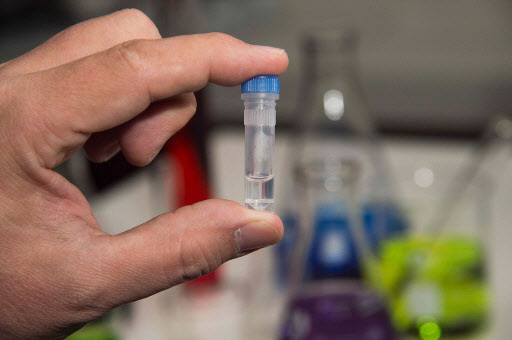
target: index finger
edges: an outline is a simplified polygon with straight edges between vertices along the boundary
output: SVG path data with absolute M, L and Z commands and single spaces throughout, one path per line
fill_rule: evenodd
M 127 42 L 105 51 L 50 70 L 23 76 L 31 81 L 31 85 L 38 89 L 33 102 L 37 103 L 39 114 L 44 114 L 47 122 L 60 122 L 54 128 L 83 133 L 92 133 L 112 128 L 131 119 L 148 107 L 151 102 L 171 97 L 178 94 L 197 91 L 210 82 L 226 86 L 236 85 L 258 74 L 281 75 L 288 66 L 288 58 L 284 50 L 251 45 L 224 34 L 213 33 L 199 35 L 184 36 L 155 40 L 136 40 Z
M 148 16 L 136 9 L 125 9 L 105 16 L 91 19 L 77 24 L 59 33 L 41 45 L 25 54 L 2 65 L 7 67 L 1 71 L 2 76 L 11 76 L 40 71 L 61 65 L 106 49 L 128 40 L 139 39 L 157 39 L 161 38 L 157 28 Z

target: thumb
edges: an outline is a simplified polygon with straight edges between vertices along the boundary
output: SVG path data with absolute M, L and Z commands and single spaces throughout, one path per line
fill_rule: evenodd
M 110 304 L 116 305 L 142 298 L 186 281 L 194 279 L 211 272 L 228 260 L 244 255 L 250 252 L 279 242 L 283 234 L 283 225 L 278 216 L 270 212 L 249 210 L 234 202 L 223 200 L 209 200 L 181 208 L 175 212 L 161 215 L 129 231 L 109 238 L 108 242 L 104 244 L 100 255 L 105 266 L 101 272 L 103 296 L 111 298 Z

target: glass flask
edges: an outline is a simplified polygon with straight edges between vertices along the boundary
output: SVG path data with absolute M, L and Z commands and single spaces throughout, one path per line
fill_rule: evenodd
M 360 81 L 357 61 L 358 37 L 354 30 L 327 29 L 309 32 L 303 39 L 303 75 L 298 112 L 302 116 L 298 119 L 295 161 L 299 163 L 322 157 L 327 158 L 331 157 L 352 158 L 360 163 L 358 190 L 364 193 L 362 217 L 372 250 L 377 250 L 380 242 L 389 238 L 401 235 L 407 232 L 408 223 L 403 213 L 395 192 L 394 183 L 390 169 L 382 148 L 374 120 L 370 113 Z
M 396 196 L 389 196 L 389 188 L 385 186 L 382 178 L 374 177 L 366 182 L 361 195 L 362 217 L 365 234 L 370 248 L 375 255 L 378 255 L 381 250 L 381 245 L 385 242 L 394 238 L 403 237 L 409 230 L 409 222 L 405 215 L 401 205 L 396 201 Z
M 498 118 L 490 122 L 480 142 L 469 145 L 456 144 L 439 146 L 427 145 L 408 150 L 404 147 L 402 151 L 408 162 L 400 162 L 402 196 L 414 233 L 406 237 L 384 242 L 376 265 L 369 268 L 369 281 L 387 297 L 391 307 L 394 322 L 400 329 L 427 339 L 451 336 L 458 338 L 466 337 L 473 333 L 486 332 L 491 304 L 491 298 L 488 274 L 488 255 L 492 248 L 488 242 L 492 238 L 491 203 L 494 197 L 493 184 L 510 158 L 510 140 L 512 136 L 512 122 L 507 118 Z M 437 337 L 426 337 L 431 333 Z
M 404 170 L 412 175 L 404 178 L 402 187 L 410 218 L 416 232 L 413 237 L 394 240 L 383 246 L 378 286 L 385 287 L 390 299 L 395 322 L 400 328 L 419 333 L 420 338 L 425 327 L 436 328 L 445 336 L 461 337 L 473 333 L 485 332 L 491 304 L 491 298 L 488 275 L 488 259 L 493 231 L 491 218 L 494 184 L 510 158 L 510 143 L 512 139 L 512 121 L 509 117 L 499 115 L 492 118 L 484 129 L 480 140 L 474 144 L 464 158 L 444 155 L 438 149 L 435 153 L 423 152 L 408 160 L 409 168 Z
M 292 134 L 290 151 L 287 155 L 290 169 L 297 168 L 305 169 L 312 164 L 327 162 L 333 159 L 351 159 L 359 164 L 357 173 L 359 184 L 355 190 L 365 191 L 363 209 L 356 218 L 365 222 L 364 231 L 370 240 L 371 250 L 376 250 L 380 241 L 404 233 L 407 229 L 407 223 L 395 198 L 390 171 L 382 151 L 373 119 L 370 115 L 359 80 L 356 58 L 358 38 L 354 30 L 325 29 L 310 32 L 304 36 L 302 47 L 302 74 L 298 114 Z M 298 181 L 296 177 L 288 175 L 296 180 L 287 189 L 284 202 L 278 205 L 286 208 L 279 211 L 280 216 L 284 217 L 285 234 L 282 244 L 277 247 L 277 260 L 279 273 L 287 275 L 291 257 L 290 253 L 299 238 L 298 224 L 301 203 L 296 201 L 302 197 L 297 191 Z M 349 276 L 360 277 L 360 271 L 355 248 L 352 246 L 346 250 L 350 265 L 342 270 Z M 334 210 L 325 205 L 325 219 Z M 325 228 L 323 223 L 317 223 L 308 227 Z M 334 237 L 327 246 L 336 244 Z
M 338 340 L 350 339 L 373 340 L 399 340 L 393 327 L 383 299 L 356 281 L 320 281 L 309 285 L 291 298 L 287 306 L 279 332 L 278 339 L 283 340 L 314 340 L 327 339 Z
M 296 122 L 296 139 L 294 143 L 297 154 L 295 158 L 299 161 L 303 161 L 323 155 L 355 158 L 362 162 L 363 168 L 370 173 L 379 177 L 390 177 L 387 163 L 382 154 L 374 120 L 370 113 L 359 78 L 357 59 L 358 36 L 354 30 L 332 29 L 323 29 L 310 32 L 304 36 L 302 46 L 302 60 L 300 90 L 297 111 L 299 116 Z
M 365 239 L 357 196 L 357 185 L 360 169 L 357 160 L 331 157 L 312 160 L 299 166 L 296 171 L 299 215 L 299 234 L 291 280 L 295 284 L 291 286 L 289 297 L 285 306 L 283 321 L 279 330 L 279 340 L 341 339 L 345 338 L 390 340 L 397 339 L 385 302 L 376 292 L 369 289 L 360 281 L 353 279 L 360 276 L 360 263 L 368 254 L 369 250 Z
M 358 253 L 358 249 L 365 249 L 366 245 L 361 225 L 360 213 L 357 200 L 357 182 L 359 171 L 358 163 L 353 160 L 332 157 L 313 160 L 298 167 L 296 173 L 299 186 L 298 202 L 299 216 L 299 233 L 297 251 L 294 258 L 296 262 L 293 281 L 300 284 L 305 282 L 337 278 L 356 278 L 360 276 Z
M 325 30 L 312 31 L 303 37 L 303 56 L 302 77 L 300 95 L 300 106 L 297 111 L 301 114 L 300 131 L 308 137 L 313 137 L 320 134 L 325 137 L 334 135 L 339 139 L 340 133 L 364 136 L 369 136 L 374 133 L 374 124 L 368 113 L 368 110 L 359 81 L 356 62 L 356 55 L 358 38 L 354 30 L 325 29 Z

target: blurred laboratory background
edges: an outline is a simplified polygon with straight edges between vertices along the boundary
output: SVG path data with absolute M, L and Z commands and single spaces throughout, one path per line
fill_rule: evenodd
M 119 308 L 74 334 L 69 339 L 368 339 L 508 339 L 512 331 L 512 268 L 508 261 L 512 255 L 512 123 L 512 2 L 505 0 L 400 1 L 296 0 L 62 0 L 56 1 L 0 0 L 0 63 L 19 56 L 72 24 L 124 8 L 139 8 L 153 20 L 164 37 L 216 31 L 226 33 L 253 44 L 283 47 L 290 57 L 289 69 L 281 78 L 281 92 L 277 107 L 275 159 L 275 210 L 284 221 L 285 235 L 280 244 L 227 263 L 208 276 Z M 167 211 L 215 196 L 244 203 L 244 127 L 240 87 L 226 88 L 209 84 L 196 94 L 199 110 L 188 125 L 171 139 L 154 163 L 141 169 L 128 164 L 120 154 L 105 164 L 90 164 L 81 151 L 56 169 L 84 191 L 103 230 L 114 235 Z

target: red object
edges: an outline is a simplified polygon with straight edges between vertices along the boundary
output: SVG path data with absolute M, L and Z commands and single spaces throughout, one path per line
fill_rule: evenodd
M 175 194 L 174 200 L 176 204 L 176 208 L 196 203 L 210 198 L 209 189 L 206 176 L 205 171 L 200 159 L 197 147 L 191 138 L 190 131 L 185 127 L 168 142 L 166 148 L 166 156 L 176 165 L 173 169 L 172 174 L 172 182 Z M 215 284 L 218 280 L 217 270 L 188 283 L 190 285 L 194 285 L 199 284 L 203 285 L 208 284 Z

